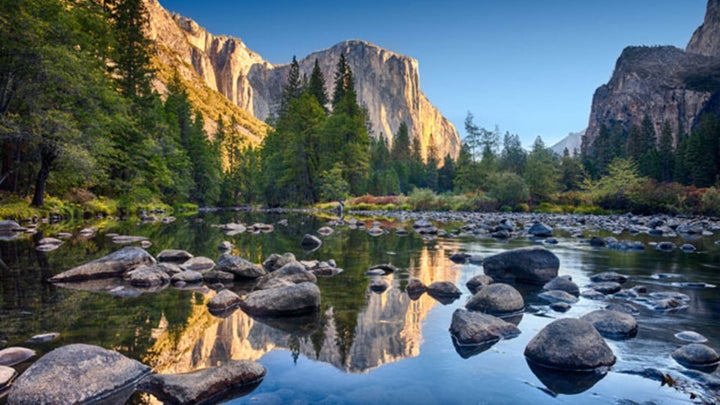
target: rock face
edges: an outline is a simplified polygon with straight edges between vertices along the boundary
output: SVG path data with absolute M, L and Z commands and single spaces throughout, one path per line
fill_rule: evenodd
M 109 403 L 125 403 L 114 396 L 119 393 L 126 393 L 126 400 L 134 390 L 134 384 L 150 372 L 150 368 L 121 354 L 98 347 L 84 344 L 73 344 L 55 349 L 38 360 L 19 377 L 10 390 L 8 397 L 8 404 L 20 405 L 27 404 L 95 403 L 105 401 Z M 115 401 L 108 401 L 111 396 Z
M 586 138 L 590 145 L 596 140 L 603 125 L 610 126 L 613 122 L 619 125 L 626 131 L 633 125 L 639 126 L 646 115 L 652 123 L 659 138 L 664 121 L 669 123 L 677 140 L 678 127 L 688 131 L 695 126 L 703 112 L 717 109 L 717 79 L 720 68 L 720 1 L 709 0 L 704 24 L 696 30 L 685 51 L 671 46 L 651 47 L 627 47 L 617 61 L 613 75 L 608 83 L 598 88 L 594 94 Z
M 142 265 L 151 265 L 155 264 L 155 260 L 151 255 L 141 248 L 137 247 L 125 247 L 106 256 L 76 267 L 54 276 L 48 280 L 51 282 L 70 282 L 112 277 L 121 276 L 126 272 Z
M 524 354 L 528 360 L 538 365 L 553 369 L 583 371 L 592 371 L 600 367 L 613 365 L 615 361 L 615 357 L 611 350 L 595 328 L 589 322 L 573 318 L 564 318 L 552 322 L 544 328 L 535 336 L 531 340 L 526 347 Z
M 332 94 L 332 81 L 339 56 L 344 55 L 353 73 L 359 104 L 367 106 L 375 136 L 384 136 L 391 141 L 402 122 L 406 123 L 412 137 L 419 142 L 424 157 L 430 144 L 434 144 L 439 156 L 458 155 L 461 144 L 457 130 L 430 102 L 420 89 L 418 63 L 415 59 L 389 51 L 364 41 L 350 40 L 311 54 L 298 60 L 301 75 L 305 74 L 309 77 L 316 59 L 326 79 L 327 91 Z M 192 20 L 178 15 L 172 15 L 161 7 L 157 0 L 147 0 L 150 21 L 149 36 L 158 42 L 159 58 L 164 64 L 177 66 L 182 77 L 196 81 L 221 94 L 233 103 L 262 121 L 274 113 L 289 70 L 289 65 L 273 65 L 251 50 L 238 38 L 212 35 Z
M 508 251 L 486 258 L 483 263 L 485 273 L 494 279 L 513 280 L 533 284 L 542 284 L 546 283 L 554 278 L 558 276 L 559 260 L 555 254 L 541 247 L 532 247 L 528 248 L 521 248 Z
M 263 379 L 266 373 L 266 369 L 258 363 L 247 361 L 230 361 L 218 367 L 200 370 L 184 374 L 172 375 L 164 375 L 158 374 L 147 377 L 138 386 L 138 390 L 152 394 L 166 404 L 182 404 L 215 403 L 215 400 L 222 400 L 227 399 L 226 393 L 229 397 L 237 397 L 232 393 L 248 393 L 242 391 L 243 388 L 254 387 Z

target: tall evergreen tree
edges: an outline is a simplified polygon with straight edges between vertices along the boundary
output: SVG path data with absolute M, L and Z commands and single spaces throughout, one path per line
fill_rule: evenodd
M 555 154 L 546 148 L 542 138 L 538 136 L 533 144 L 533 148 L 528 157 L 525 179 L 527 185 L 530 189 L 530 193 L 536 201 L 545 201 L 549 200 L 552 194 L 558 191 L 559 177 L 558 166 Z
M 456 175 L 455 170 L 455 161 L 449 153 L 444 159 L 443 166 L 439 169 L 438 174 L 438 192 L 448 192 L 454 190 L 454 180 Z
M 527 152 L 522 147 L 519 136 L 506 132 L 503 139 L 503 148 L 500 157 L 499 166 L 501 170 L 515 173 L 522 176 L 524 172 L 527 159 Z
M 345 97 L 347 93 L 351 93 L 355 94 L 353 76 L 344 54 L 341 53 L 337 66 L 334 81 L 334 87 L 332 103 L 334 109 L 340 104 Z M 354 96 L 355 100 L 357 104 L 356 96 Z
M 150 65 L 150 50 L 153 43 L 145 36 L 144 31 L 148 23 L 147 11 L 143 0 L 117 0 L 113 9 L 113 19 L 117 41 L 114 58 L 115 64 L 115 72 L 119 78 L 118 82 L 120 89 L 125 96 L 131 98 L 136 98 L 149 95 L 151 91 L 151 81 L 154 73 Z
M 318 102 L 323 108 L 327 113 L 327 105 L 329 101 L 326 91 L 325 86 L 325 79 L 319 65 L 317 57 L 315 60 L 313 69 L 308 83 L 307 90 L 311 95 L 315 97 Z
M 673 137 L 672 130 L 669 123 L 665 122 L 663 125 L 658 147 L 659 159 L 661 165 L 659 175 L 656 179 L 663 182 L 668 182 L 672 181 L 674 174 Z
M 281 96 L 280 109 L 280 115 L 287 113 L 291 102 L 299 97 L 302 91 L 302 85 L 298 63 L 294 55 L 289 70 L 283 89 Z

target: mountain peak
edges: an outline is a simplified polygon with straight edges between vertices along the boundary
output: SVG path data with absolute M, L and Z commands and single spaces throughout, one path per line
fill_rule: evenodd
M 694 33 L 686 48 L 687 53 L 700 54 L 705 56 L 720 57 L 720 0 L 708 0 L 707 9 L 704 22 Z

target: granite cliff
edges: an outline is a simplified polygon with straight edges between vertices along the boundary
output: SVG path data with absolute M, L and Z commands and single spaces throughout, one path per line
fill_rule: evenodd
M 155 0 L 147 0 L 150 20 L 150 37 L 155 40 L 161 65 L 169 70 L 177 69 L 184 80 L 206 87 L 222 95 L 233 104 L 262 121 L 273 114 L 290 65 L 273 65 L 251 50 L 238 38 L 213 35 L 189 18 L 169 13 Z M 406 123 L 413 137 L 419 141 L 425 154 L 430 143 L 434 143 L 439 155 L 457 156 L 461 143 L 457 130 L 430 102 L 420 89 L 417 60 L 384 49 L 363 41 L 346 41 L 298 60 L 302 74 L 310 75 L 315 59 L 318 60 L 326 79 L 328 93 L 331 94 L 332 79 L 340 53 L 344 54 L 353 72 L 359 103 L 367 107 L 374 134 L 391 138 L 402 122 Z
M 682 50 L 671 46 L 639 47 L 627 47 L 618 59 L 610 81 L 596 90 L 593 99 L 586 137 L 591 144 L 603 125 L 619 125 L 627 131 L 633 124 L 639 126 L 644 117 L 648 116 L 659 135 L 664 122 L 668 122 L 676 135 L 678 131 L 687 132 L 695 126 L 704 111 L 717 111 L 720 86 L 720 0 L 709 0 L 704 24 L 696 30 L 686 49 Z

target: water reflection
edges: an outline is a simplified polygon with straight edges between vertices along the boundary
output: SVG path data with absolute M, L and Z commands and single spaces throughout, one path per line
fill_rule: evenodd
M 553 395 L 561 394 L 570 395 L 574 395 L 579 394 L 591 388 L 606 376 L 608 370 L 601 370 L 586 372 L 576 372 L 552 369 L 541 366 L 527 360 L 528 367 Z
M 181 373 L 214 366 L 229 360 L 256 360 L 275 348 L 289 349 L 295 358 L 300 354 L 312 359 L 331 364 L 342 371 L 353 373 L 362 373 L 382 365 L 418 355 L 422 341 L 421 326 L 427 314 L 438 303 L 426 294 L 412 301 L 400 286 L 409 274 L 427 283 L 439 280 L 456 282 L 459 275 L 457 267 L 446 261 L 444 251 L 425 247 L 409 263 L 407 273 L 388 276 L 393 287 L 382 294 L 365 292 L 364 305 L 358 308 L 340 308 L 340 314 L 332 304 L 324 304 L 322 312 L 302 317 L 282 318 L 253 318 L 238 309 L 224 318 L 215 317 L 208 313 L 205 304 L 215 293 L 210 293 L 200 302 L 193 302 L 187 322 L 182 332 L 177 334 L 161 325 L 152 330 L 156 341 L 144 360 L 160 373 Z M 341 325 L 346 322 L 342 318 L 353 313 L 355 326 L 351 333 Z

